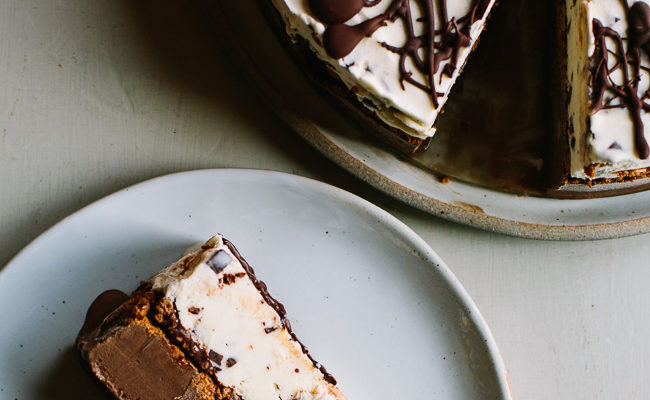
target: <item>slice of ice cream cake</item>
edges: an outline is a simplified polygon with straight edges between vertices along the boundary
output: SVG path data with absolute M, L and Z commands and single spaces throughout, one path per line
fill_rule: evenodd
M 144 284 L 124 303 L 98 323 L 106 313 L 106 306 L 94 304 L 89 311 L 87 321 L 78 338 L 78 348 L 96 376 L 120 399 L 227 399 L 260 400 L 278 399 L 289 400 L 345 400 L 335 381 L 322 365 L 315 361 L 293 333 L 283 306 L 270 295 L 265 284 L 257 278 L 253 270 L 230 242 L 220 236 L 215 236 L 198 249 L 157 274 Z M 97 308 L 104 310 L 98 314 Z

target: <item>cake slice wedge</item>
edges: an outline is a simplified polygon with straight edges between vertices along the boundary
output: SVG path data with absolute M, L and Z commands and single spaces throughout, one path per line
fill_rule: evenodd
M 266 15 L 273 16 L 272 22 L 281 38 L 298 61 L 304 73 L 342 104 L 370 126 L 370 131 L 402 152 L 412 152 L 425 149 L 435 131 L 435 123 L 470 54 L 477 43 L 494 2 L 489 0 L 258 0 L 264 8 Z
M 570 0 L 565 3 L 566 45 L 566 78 L 564 84 L 567 95 L 566 129 L 561 132 L 560 149 L 564 148 L 564 175 L 561 183 L 586 184 L 590 186 L 635 181 L 650 177 L 650 81 L 650 1 L 620 0 Z
M 185 256 L 147 281 L 127 300 L 95 327 L 92 321 L 99 319 L 89 311 L 89 321 L 79 335 L 77 344 L 82 356 L 96 376 L 119 399 L 231 399 L 254 400 L 281 399 L 312 400 L 345 400 L 334 379 L 321 364 L 313 360 L 291 329 L 284 307 L 270 295 L 265 284 L 257 278 L 253 270 L 230 242 L 216 235 L 197 250 Z

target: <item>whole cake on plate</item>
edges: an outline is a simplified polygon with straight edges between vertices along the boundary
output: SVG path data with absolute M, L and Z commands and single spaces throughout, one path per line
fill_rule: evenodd
M 118 399 L 180 399 L 184 400 L 225 399 L 258 400 L 278 399 L 311 400 L 345 400 L 334 379 L 323 366 L 314 360 L 292 331 L 283 306 L 270 295 L 265 284 L 256 277 L 255 273 L 230 242 L 216 235 L 199 249 L 185 256 L 144 283 L 130 297 L 118 291 L 108 291 L 99 296 L 89 309 L 86 321 L 78 336 L 77 347 L 95 375 Z

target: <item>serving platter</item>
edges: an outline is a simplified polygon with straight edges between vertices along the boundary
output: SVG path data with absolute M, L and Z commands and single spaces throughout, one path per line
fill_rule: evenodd
M 514 0 L 496 8 L 478 48 L 472 56 L 461 80 L 455 88 L 438 125 L 438 131 L 427 151 L 410 157 L 397 154 L 376 141 L 369 132 L 364 132 L 308 81 L 274 33 L 256 2 L 219 1 L 208 6 L 231 49 L 232 61 L 246 68 L 257 91 L 275 111 L 303 137 L 332 160 L 365 181 L 388 194 L 424 211 L 461 223 L 492 231 L 538 239 L 567 240 L 603 239 L 650 232 L 650 192 L 640 190 L 645 182 L 587 189 L 595 198 L 553 198 L 542 188 L 545 177 L 544 158 L 548 150 L 545 137 L 552 125 L 550 106 L 554 100 L 546 67 L 552 53 L 547 26 L 552 11 L 549 3 Z M 569 197 L 585 197 L 585 187 L 577 187 L 561 195 Z
M 505 367 L 493 338 L 478 309 L 453 274 L 433 250 L 408 227 L 383 210 L 350 193 L 316 181 L 277 172 L 249 170 L 200 170 L 161 177 L 124 189 L 93 204 L 64 219 L 25 248 L 0 273 L 0 300 L 6 305 L 0 335 L 0 399 L 108 399 L 106 392 L 83 367 L 73 343 L 90 302 L 102 291 L 114 288 L 130 292 L 155 272 L 179 258 L 185 249 L 219 233 L 232 240 L 273 294 L 287 308 L 292 327 L 314 356 L 338 378 L 339 386 L 350 398 L 391 399 L 405 397 L 416 400 L 437 399 L 511 399 Z

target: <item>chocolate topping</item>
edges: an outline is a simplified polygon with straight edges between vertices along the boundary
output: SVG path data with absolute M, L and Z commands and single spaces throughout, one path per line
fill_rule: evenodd
M 634 3 L 628 12 L 628 25 L 629 45 L 634 48 L 639 48 L 644 47 L 647 52 L 647 46 L 650 39 L 650 8 L 647 3 L 638 1 Z
M 406 42 L 400 48 L 383 42 L 384 47 L 400 56 L 399 62 L 400 82 L 403 87 L 405 81 L 422 90 L 430 93 L 434 106 L 439 107 L 438 97 L 445 94 L 437 92 L 434 77 L 443 61 L 450 60 L 441 73 L 450 77 L 457 67 L 457 59 L 460 48 L 470 45 L 470 27 L 484 15 L 490 0 L 475 0 L 468 14 L 458 19 L 447 17 L 447 0 L 437 0 L 439 15 L 435 16 L 433 0 L 420 0 L 425 14 L 418 22 L 425 22 L 426 32 L 420 36 L 416 35 L 411 10 L 411 0 L 394 0 L 384 13 L 356 25 L 345 25 L 341 19 L 335 16 L 347 16 L 354 11 L 359 12 L 363 6 L 375 6 L 379 1 L 371 2 L 336 0 L 310 0 L 310 7 L 315 16 L 323 22 L 331 24 L 326 28 L 323 38 L 324 47 L 329 56 L 337 59 L 347 56 L 365 36 L 369 36 L 389 21 L 393 22 L 401 18 L 406 28 Z M 426 77 L 427 82 L 421 82 L 412 77 L 413 73 L 406 66 L 407 58 L 411 60 L 416 69 Z M 434 29 L 436 16 L 440 21 L 442 27 L 438 30 Z
M 328 55 L 334 58 L 342 58 L 349 54 L 358 44 L 364 37 L 370 35 L 381 26 L 385 26 L 386 15 L 382 14 L 373 18 L 356 25 L 349 26 L 342 23 L 336 23 L 329 26 L 324 33 L 323 40 L 323 44 Z
M 226 361 L 226 367 L 229 368 L 235 365 L 238 362 L 233 358 L 228 358 Z
M 146 315 L 152 293 L 137 291 L 129 300 L 127 295 L 117 290 L 111 290 L 101 294 L 89 308 L 84 326 L 80 332 L 77 341 L 77 346 L 81 354 L 97 377 L 117 398 L 149 400 L 168 398 L 191 400 L 209 400 L 215 398 L 216 390 L 214 382 L 206 375 L 199 372 L 184 356 L 179 349 L 171 344 L 160 329 L 151 325 Z
M 356 15 L 364 7 L 370 7 L 377 4 L 382 0 L 309 0 L 308 3 L 313 14 L 320 20 L 326 23 L 343 23 Z
M 638 89 L 641 69 L 647 72 L 648 68 L 641 65 L 641 52 L 645 52 L 650 57 L 650 8 L 646 3 L 637 1 L 630 7 L 624 2 L 627 11 L 628 27 L 628 48 L 626 53 L 623 43 L 624 39 L 613 29 L 603 26 L 602 22 L 597 19 L 593 19 L 592 23 L 596 49 L 592 61 L 592 80 L 593 94 L 591 107 L 593 115 L 602 109 L 621 108 L 628 108 L 633 123 L 635 147 L 640 159 L 646 159 L 650 154 L 650 149 L 644 135 L 644 126 L 641 116 L 642 111 L 650 111 L 650 104 L 644 100 L 650 99 L 650 90 L 639 96 Z M 614 83 L 611 74 L 619 70 L 623 75 L 623 84 Z M 616 45 L 615 49 L 608 48 L 606 38 L 613 40 Z M 615 65 L 610 69 L 608 63 L 610 55 L 615 58 Z M 606 101 L 605 93 L 610 96 Z
M 207 265 L 211 267 L 216 273 L 220 273 L 224 268 L 232 262 L 232 258 L 226 252 L 222 250 L 218 250 L 213 254 L 211 258 L 206 261 Z

